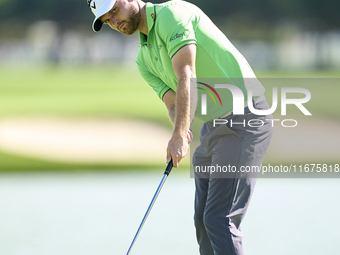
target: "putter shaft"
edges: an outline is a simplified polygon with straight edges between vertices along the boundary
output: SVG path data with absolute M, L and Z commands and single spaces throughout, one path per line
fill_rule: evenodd
M 167 177 L 170 173 L 173 166 L 172 161 L 172 159 L 168 164 L 165 170 L 164 174 L 160 183 L 154 195 L 146 212 L 138 229 L 128 250 L 126 255 L 128 255 L 130 252 L 141 230 L 152 208 L 163 186 Z

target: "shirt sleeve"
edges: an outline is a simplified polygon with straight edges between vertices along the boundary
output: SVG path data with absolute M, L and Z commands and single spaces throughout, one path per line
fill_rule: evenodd
M 143 78 L 152 88 L 157 94 L 160 99 L 162 100 L 164 95 L 170 88 L 159 78 L 153 74 L 151 72 L 141 65 L 137 63 L 138 69 L 140 73 Z
M 166 7 L 161 9 L 156 18 L 157 22 L 157 31 L 159 34 L 160 38 L 162 38 L 167 48 L 168 54 L 170 58 L 181 48 L 186 45 L 190 43 L 196 43 L 195 30 L 194 25 L 193 27 L 194 22 L 193 22 L 196 17 L 192 14 L 188 13 L 187 10 L 178 8 L 170 7 Z

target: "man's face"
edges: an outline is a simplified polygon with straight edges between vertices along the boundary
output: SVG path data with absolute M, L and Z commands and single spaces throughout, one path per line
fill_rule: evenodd
M 133 0 L 117 0 L 115 4 L 111 10 L 99 18 L 103 24 L 108 24 L 111 28 L 128 35 L 132 35 L 137 29 L 140 22 L 141 14 L 139 6 L 137 2 Z

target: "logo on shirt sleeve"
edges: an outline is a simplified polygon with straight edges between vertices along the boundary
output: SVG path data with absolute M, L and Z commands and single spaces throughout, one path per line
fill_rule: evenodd
M 183 33 L 175 33 L 177 34 L 173 36 L 170 40 L 170 42 L 179 38 L 186 37 L 188 37 L 189 33 L 188 31 L 184 31 Z

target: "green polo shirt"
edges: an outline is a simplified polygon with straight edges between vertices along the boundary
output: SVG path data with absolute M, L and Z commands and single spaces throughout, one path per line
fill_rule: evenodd
M 251 89 L 254 97 L 261 97 L 264 93 L 264 89 L 245 59 L 230 42 L 227 38 L 199 8 L 192 4 L 184 1 L 171 1 L 161 4 L 156 4 L 146 3 L 146 14 L 148 29 L 148 35 L 146 36 L 139 31 L 140 45 L 136 61 L 140 73 L 144 79 L 154 90 L 161 100 L 164 94 L 170 89 L 176 91 L 178 81 L 172 67 L 171 59 L 176 52 L 184 46 L 191 43 L 196 44 L 196 72 L 197 82 L 201 82 L 213 87 L 216 83 L 221 84 L 231 84 L 236 86 L 243 91 L 245 102 L 247 99 L 247 90 Z M 227 89 L 216 89 L 217 94 L 219 95 L 222 103 L 221 104 L 216 94 L 207 86 L 197 83 L 198 93 L 198 104 L 197 109 L 201 108 L 201 94 L 207 94 L 207 114 L 202 115 L 200 110 L 196 110 L 196 116 L 200 119 L 207 121 L 217 118 L 232 110 L 233 106 L 233 98 L 231 92 Z

